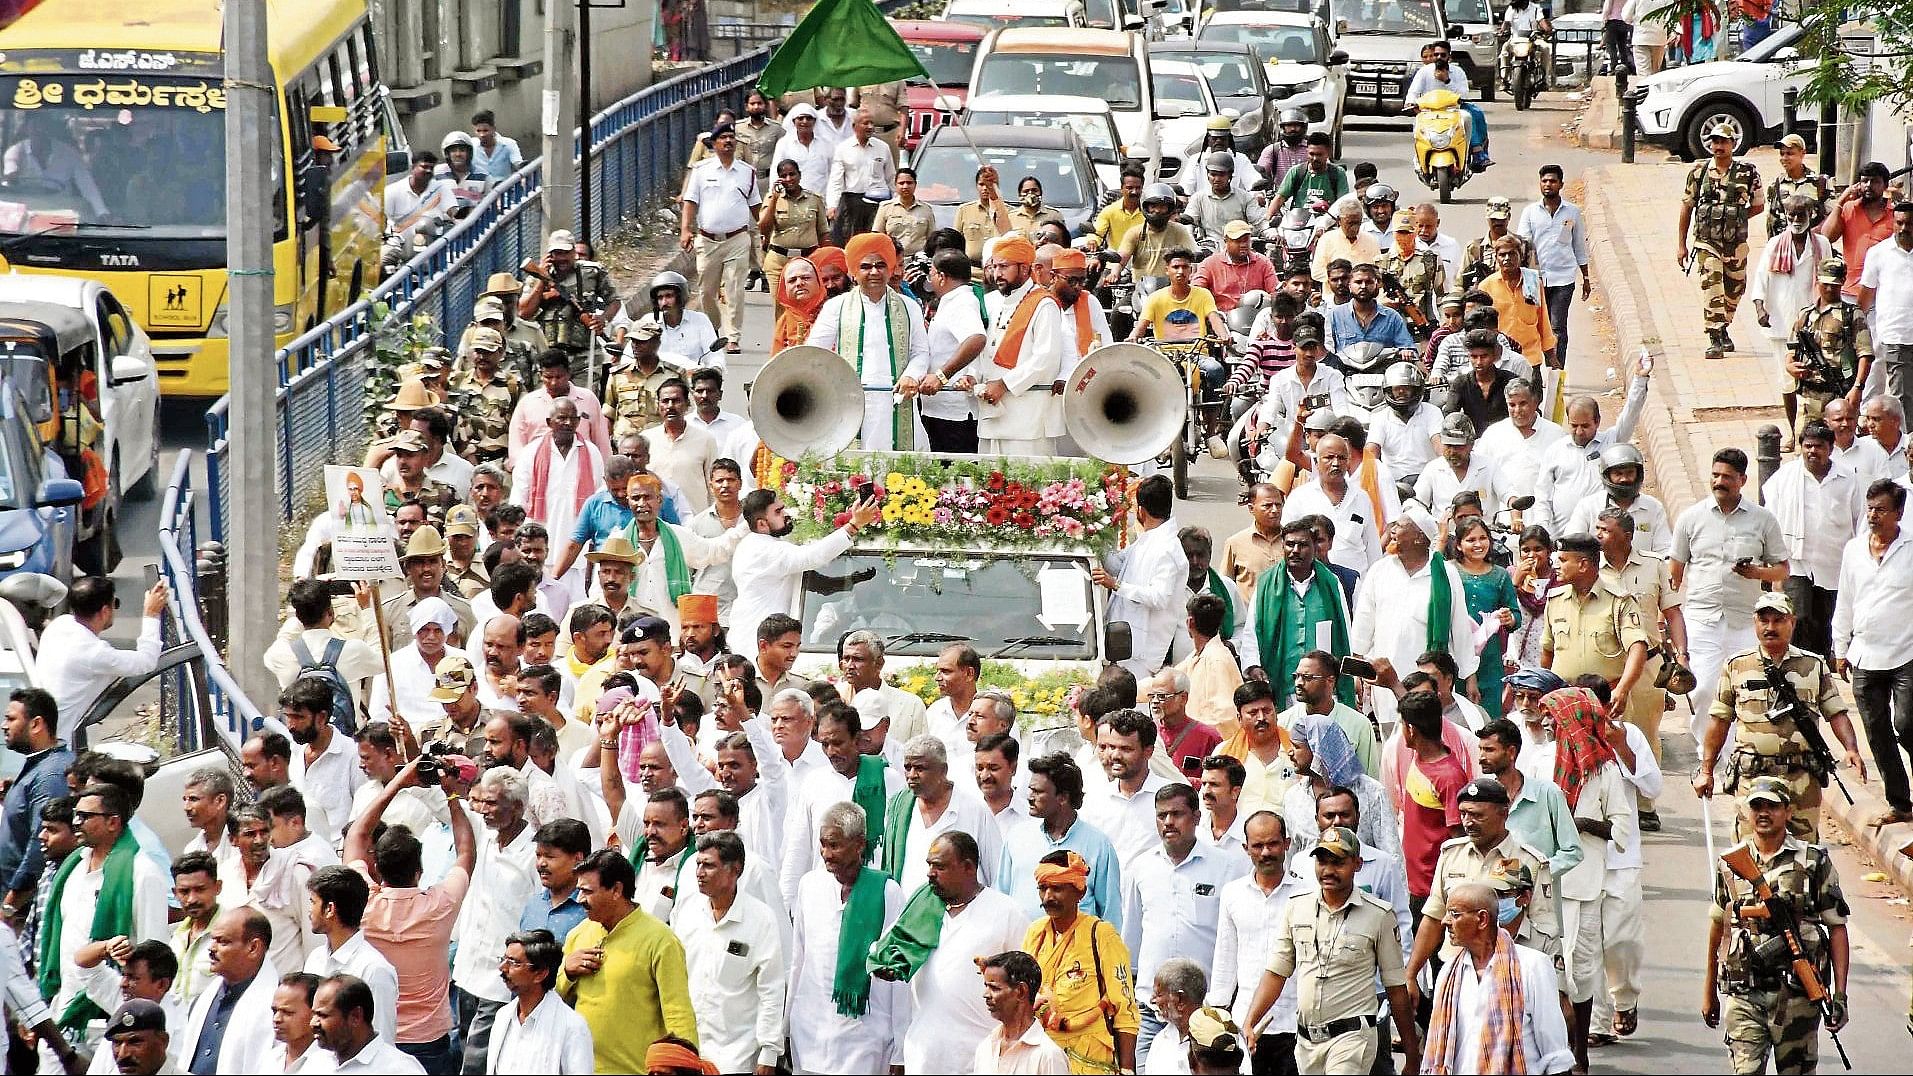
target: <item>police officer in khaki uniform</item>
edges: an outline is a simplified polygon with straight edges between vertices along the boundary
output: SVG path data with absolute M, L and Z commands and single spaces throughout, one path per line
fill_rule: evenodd
M 1765 196 L 1757 169 L 1751 162 L 1735 159 L 1734 152 L 1742 133 L 1737 121 L 1724 117 L 1711 122 L 1702 136 L 1712 157 L 1694 164 L 1687 176 L 1679 223 L 1679 260 L 1684 266 L 1692 253 L 1705 299 L 1704 323 L 1711 341 L 1705 357 L 1716 359 L 1735 348 L 1728 332 L 1747 284 L 1749 221 L 1765 211 Z
M 1808 999 L 1791 965 L 1793 959 L 1772 906 L 1758 899 L 1756 887 L 1722 862 L 1716 862 L 1701 1017 L 1709 1028 L 1722 1027 L 1734 1071 L 1743 1075 L 1766 1072 L 1770 1055 L 1774 1071 L 1784 1074 L 1816 1072 L 1822 1016 L 1820 1005 Z M 1790 907 L 1799 943 L 1828 995 L 1827 1028 L 1836 1033 L 1847 1024 L 1848 939 L 1845 922 L 1849 913 L 1831 857 L 1823 846 L 1802 842 L 1792 825 L 1793 801 L 1787 783 L 1775 777 L 1755 777 L 1742 801 L 1751 836 L 1729 855 L 1747 850 L 1776 901 Z M 1719 994 L 1728 994 L 1724 1013 Z
M 1634 691 L 1646 666 L 1649 640 L 1637 600 L 1617 591 L 1600 578 L 1600 542 L 1592 534 L 1580 533 L 1562 536 L 1558 548 L 1559 585 L 1549 594 L 1543 615 L 1542 664 L 1568 683 L 1586 673 L 1597 673 L 1610 683 L 1614 704 L 1632 708 Z
M 1826 404 L 1867 382 L 1875 356 L 1867 317 L 1857 304 L 1845 300 L 1841 294 L 1847 271 L 1845 260 L 1837 255 L 1824 259 L 1816 274 L 1816 303 L 1802 310 L 1793 324 L 1787 345 L 1786 365 L 1797 381 L 1799 402 L 1795 439 L 1807 423 L 1823 419 Z
M 641 432 L 662 421 L 657 399 L 657 389 L 678 374 L 660 362 L 659 343 L 662 331 L 655 319 L 647 316 L 634 323 L 626 334 L 626 356 L 613 366 L 604 393 L 604 409 L 612 424 L 611 437 L 615 443 L 630 434 Z
M 490 580 L 477 553 L 476 540 L 480 525 L 479 513 L 470 504 L 453 505 L 446 513 L 445 534 L 447 549 L 444 583 L 455 588 L 464 598 L 471 599 L 490 587 Z
M 494 329 L 480 326 L 468 334 L 469 344 L 451 381 L 451 401 L 459 414 L 461 454 L 476 463 L 504 459 L 508 449 L 510 418 L 522 389 L 516 373 L 500 368 L 506 348 L 504 338 Z
M 1000 187 L 1000 177 L 996 167 L 985 164 L 976 173 L 977 199 L 960 204 L 955 214 L 954 227 L 964 236 L 967 254 L 974 265 L 981 266 L 983 262 L 983 249 L 988 240 L 1002 235 L 1012 229 L 1008 204 L 1004 202 Z
M 446 545 L 438 530 L 430 525 L 423 525 L 413 532 L 400 557 L 400 565 L 405 578 L 404 590 L 380 602 L 386 631 L 391 635 L 390 647 L 395 650 L 409 644 L 413 638 L 409 618 L 410 609 L 424 598 L 436 596 L 444 600 L 454 613 L 457 624 L 456 641 L 448 639 L 448 646 L 462 646 L 471 640 L 476 622 L 471 606 L 445 576 Z
M 1427 900 L 1423 903 L 1407 968 L 1411 981 L 1439 948 L 1444 961 L 1452 959 L 1456 952 L 1443 925 L 1449 893 L 1459 884 L 1474 882 L 1492 885 L 1491 874 L 1503 860 L 1514 860 L 1527 867 L 1533 882 L 1532 899 L 1514 940 L 1557 959 L 1561 956 L 1559 912 L 1553 877 L 1546 858 L 1516 839 L 1507 826 L 1511 800 L 1505 786 L 1493 778 L 1480 777 L 1466 785 L 1457 796 L 1464 835 L 1444 842 L 1438 855 Z
M 1634 599 L 1642 614 L 1642 625 L 1648 640 L 1648 658 L 1628 700 L 1626 718 L 1641 730 L 1659 763 L 1662 750 L 1658 729 L 1666 709 L 1667 696 L 1663 673 L 1670 661 L 1685 669 L 1687 662 L 1686 628 L 1682 614 L 1682 593 L 1672 585 L 1671 564 L 1665 556 L 1635 546 L 1636 524 L 1627 509 L 1612 505 L 1598 513 L 1595 532 L 1601 548 L 1600 581 L 1613 592 Z M 1659 831 L 1660 823 L 1651 799 L 1639 800 L 1641 827 L 1647 832 Z M 1677 694 L 1685 694 L 1681 684 L 1672 684 Z
M 857 89 L 852 107 L 868 111 L 872 120 L 874 137 L 888 145 L 894 162 L 897 158 L 900 143 L 903 136 L 903 123 L 907 116 L 905 82 L 896 82 L 861 87 Z
M 777 178 L 758 215 L 763 270 L 768 281 L 780 281 L 784 266 L 790 258 L 806 257 L 819 247 L 829 244 L 829 222 L 825 204 L 820 193 L 805 190 L 802 185 L 800 168 L 796 161 L 787 158 L 777 165 Z M 781 302 L 774 307 L 774 317 L 782 314 Z M 772 294 L 777 296 L 778 290 L 773 283 Z
M 1793 835 L 1817 843 L 1823 783 L 1828 779 L 1800 732 L 1798 722 L 1825 719 L 1845 751 L 1845 761 L 1864 780 L 1866 771 L 1845 702 L 1830 669 L 1821 657 L 1792 645 L 1795 622 L 1792 604 L 1784 594 L 1771 592 L 1761 595 L 1755 605 L 1756 648 L 1734 655 L 1723 666 L 1701 745 L 1700 764 L 1693 783 L 1698 795 L 1711 795 L 1715 787 L 1715 768 L 1730 726 L 1735 724 L 1733 747 L 1720 782 L 1721 791 L 1731 794 L 1755 777 L 1770 777 L 1782 782 L 1789 792 Z M 1778 698 L 1769 680 L 1769 664 L 1781 669 L 1807 714 L 1778 714 Z
M 889 236 L 906 258 L 924 251 L 930 233 L 936 229 L 935 216 L 930 207 L 917 198 L 917 178 L 915 170 L 907 167 L 899 167 L 895 179 L 895 195 L 878 206 L 872 229 Z
M 1294 894 L 1282 909 L 1275 930 L 1274 951 L 1246 1012 L 1248 1046 L 1262 1071 L 1259 1025 L 1291 979 L 1296 982 L 1297 1016 L 1293 1070 L 1302 1073 L 1369 1072 L 1377 1052 L 1375 986 L 1378 975 L 1401 1035 L 1405 1072 L 1419 1071 L 1419 1043 L 1394 914 L 1389 905 L 1354 885 L 1362 860 L 1360 839 L 1352 829 L 1338 826 L 1326 829 L 1312 851 L 1318 890 Z

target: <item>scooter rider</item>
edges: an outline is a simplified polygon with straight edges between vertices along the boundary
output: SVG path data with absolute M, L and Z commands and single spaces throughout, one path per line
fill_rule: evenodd
M 1227 115 L 1216 115 L 1207 120 L 1201 151 L 1186 155 L 1174 182 L 1178 190 L 1186 194 L 1204 189 L 1203 174 L 1208 158 L 1215 153 L 1228 153 L 1234 160 L 1233 185 L 1246 196 L 1252 195 L 1255 185 L 1261 178 L 1254 161 L 1237 150 L 1232 129 L 1232 121 Z
M 1167 184 L 1158 182 L 1145 186 L 1142 197 L 1143 225 L 1130 230 L 1121 243 L 1119 266 L 1131 268 L 1133 279 L 1140 281 L 1146 278 L 1167 276 L 1167 254 L 1178 249 L 1193 250 L 1196 246 L 1195 237 L 1187 226 L 1173 219 L 1179 200 L 1174 189 Z
M 1489 135 L 1485 115 L 1480 108 L 1468 99 L 1471 88 L 1466 73 L 1451 63 L 1451 46 L 1446 40 L 1438 39 L 1429 43 L 1423 50 L 1427 60 L 1411 81 L 1405 96 L 1403 112 L 1411 115 L 1418 111 L 1418 103 L 1423 94 L 1440 89 L 1451 90 L 1460 99 L 1459 106 L 1467 116 L 1470 148 L 1469 172 L 1481 172 L 1493 164 L 1489 156 Z
M 1264 150 L 1257 163 L 1262 172 L 1277 181 L 1286 176 L 1294 166 L 1305 162 L 1307 158 L 1306 134 L 1307 124 L 1306 114 L 1299 108 L 1289 107 L 1281 110 L 1278 116 L 1279 138 L 1271 142 Z
M 1400 481 L 1413 481 L 1435 455 L 1434 438 L 1442 432 L 1442 412 L 1425 399 L 1425 386 L 1419 366 L 1411 360 L 1390 365 L 1383 376 L 1385 406 L 1372 414 L 1368 430 L 1370 440 L 1378 445 L 1393 477 Z
M 1392 241 L 1392 226 L 1399 196 L 1393 187 L 1384 183 L 1373 184 L 1362 201 L 1365 218 L 1362 230 L 1376 240 L 1379 246 Z

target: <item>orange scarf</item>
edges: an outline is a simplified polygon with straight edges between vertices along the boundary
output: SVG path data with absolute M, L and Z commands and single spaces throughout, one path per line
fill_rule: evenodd
M 1073 310 L 1075 318 L 1076 340 L 1077 353 L 1079 358 L 1086 356 L 1089 351 L 1094 338 L 1090 313 L 1089 298 L 1087 292 L 1079 292 L 1075 302 L 1069 309 Z M 1055 300 L 1060 308 L 1064 306 L 1061 300 L 1056 298 L 1053 289 L 1048 293 Z
M 1018 363 L 1022 344 L 1037 307 L 1043 299 L 1051 297 L 1046 289 L 1031 287 L 1019 302 L 1006 325 L 1003 337 L 993 358 L 994 364 L 1003 369 L 1015 369 Z
M 771 348 L 773 355 L 787 347 L 804 344 L 817 314 L 829 296 L 820 285 L 807 302 L 800 304 L 786 291 L 781 275 L 774 285 L 774 301 L 782 310 L 775 325 Z M 790 261 L 805 261 L 815 266 L 815 260 L 794 258 Z

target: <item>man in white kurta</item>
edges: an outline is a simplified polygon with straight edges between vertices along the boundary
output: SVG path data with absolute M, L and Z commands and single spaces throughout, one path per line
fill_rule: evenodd
M 1067 384 L 1082 361 L 1093 351 L 1115 341 L 1105 310 L 1096 297 L 1085 289 L 1088 273 L 1086 255 L 1072 247 L 1056 250 L 1051 259 L 1051 296 L 1058 308 L 1057 322 L 1060 338 L 1059 368 L 1047 408 L 1049 435 L 1057 440 L 1053 450 L 1060 455 L 1083 455 L 1068 437 L 1064 422 L 1062 386 Z
M 577 436 L 578 414 L 575 405 L 565 398 L 553 406 L 547 433 L 527 444 L 513 465 L 511 503 L 526 509 L 527 517 L 544 524 L 552 535 L 571 535 L 582 503 L 602 484 L 603 457 L 595 444 Z
M 783 852 L 779 866 L 779 889 L 787 906 L 794 906 L 803 877 L 821 864 L 818 841 L 826 813 L 835 805 L 852 801 L 860 756 L 856 755 L 855 735 L 845 737 L 845 727 L 840 717 L 825 716 L 819 723 L 816 734 L 825 749 L 829 765 L 807 771 L 796 783 L 785 819 Z M 897 768 L 885 766 L 885 803 L 905 786 Z
M 1110 619 L 1131 625 L 1132 654 L 1120 663 L 1139 678 L 1154 675 L 1167 659 L 1177 626 L 1184 621 L 1183 594 L 1189 566 L 1172 515 L 1174 504 L 1173 490 L 1167 476 L 1153 475 L 1139 482 L 1134 496 L 1135 510 L 1142 532 L 1128 546 L 1105 557 L 1103 563 L 1092 568 L 1092 581 L 1112 592 Z
M 905 1073 L 971 1073 L 976 1044 L 998 1025 L 985 1006 L 980 963 L 994 955 L 1021 948 L 1028 924 L 1015 900 L 997 889 L 986 887 L 978 873 L 978 863 L 964 858 L 953 841 L 936 840 L 918 867 L 946 905 L 937 946 L 909 982 L 915 1012 L 923 1016 L 912 1021 L 902 1043 Z M 985 865 L 992 861 L 987 853 L 980 857 Z
M 858 531 L 880 518 L 881 504 L 875 500 L 852 507 L 849 521 L 826 537 L 801 545 L 784 540 L 795 526 L 792 518 L 773 490 L 755 490 L 743 500 L 743 524 L 751 531 L 739 540 L 732 558 L 732 576 L 737 588 L 727 635 L 738 647 L 754 647 L 758 626 L 765 617 L 775 613 L 796 617 L 801 613 L 801 585 L 805 572 L 821 569 L 849 549 Z
M 979 441 L 984 454 L 1047 456 L 1053 452 L 1050 411 L 1053 384 L 1059 379 L 1065 347 L 1062 312 L 1046 290 L 1038 288 L 1030 278 L 1035 251 L 1029 240 L 1017 234 L 999 239 L 992 250 L 1005 282 L 1013 287 L 996 302 L 986 345 L 975 366 Z
M 1353 653 L 1371 658 L 1386 658 L 1401 676 L 1415 669 L 1419 656 L 1429 650 L 1429 621 L 1433 572 L 1438 566 L 1448 577 L 1450 604 L 1447 649 L 1457 663 L 1461 681 L 1474 676 L 1480 657 L 1473 644 L 1475 622 L 1467 611 L 1464 589 L 1457 568 L 1431 552 L 1430 545 L 1437 532 L 1436 524 L 1423 507 L 1411 504 L 1390 531 L 1398 552 L 1375 563 L 1360 581 L 1350 642 Z M 1373 692 L 1377 719 L 1386 724 L 1394 720 L 1395 700 L 1391 692 Z
M 790 906 L 793 916 L 788 1019 L 793 1071 L 800 1073 L 883 1074 L 903 1062 L 904 1034 L 911 1021 L 911 999 L 907 986 L 871 977 L 865 1013 L 855 1018 L 840 1014 L 832 996 L 848 888 L 829 867 L 819 867 L 803 875 Z M 840 845 L 831 858 L 842 856 L 850 861 L 839 865 L 844 875 L 855 879 L 860 868 L 863 845 L 862 818 L 858 814 L 855 834 L 846 834 L 832 824 L 819 833 Z M 904 904 L 904 895 L 895 882 L 884 881 L 883 930 L 894 924 Z
M 993 813 L 976 792 L 961 786 L 950 777 L 946 751 L 941 741 L 927 734 L 912 739 L 904 749 L 902 766 L 911 807 L 902 832 L 901 870 L 897 878 L 905 893 L 913 893 L 929 880 L 928 854 L 940 835 L 954 831 L 970 835 L 980 848 L 981 876 L 984 884 L 990 884 L 1001 855 L 1002 840 Z M 886 831 L 886 841 L 895 839 Z
M 914 451 L 920 437 L 920 426 L 909 401 L 898 402 L 894 391 L 911 365 L 928 363 L 928 332 L 920 304 L 888 287 L 897 262 L 889 237 L 867 232 L 851 240 L 846 251 L 857 287 L 826 302 L 816 317 L 806 342 L 838 353 L 856 369 L 865 394 L 861 446 L 866 451 Z M 898 440 L 897 425 L 905 423 L 903 440 Z
M 1530 382 L 1524 378 L 1509 382 L 1503 391 L 1509 416 L 1488 425 L 1474 446 L 1475 455 L 1493 461 L 1500 479 L 1504 496 L 1511 497 L 1536 494 L 1536 482 L 1543 457 L 1551 446 L 1567 437 L 1566 430 L 1557 423 L 1539 416 L 1537 396 Z

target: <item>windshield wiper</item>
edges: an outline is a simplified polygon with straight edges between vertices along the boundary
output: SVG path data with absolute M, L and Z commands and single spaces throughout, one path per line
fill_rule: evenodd
M 970 637 L 937 632 L 909 632 L 890 637 L 885 640 L 886 646 L 922 642 L 968 642 Z
M 1025 636 L 1012 639 L 1000 648 L 987 655 L 991 660 L 1000 657 L 1014 650 L 1030 646 L 1081 646 L 1083 639 L 1054 636 Z

